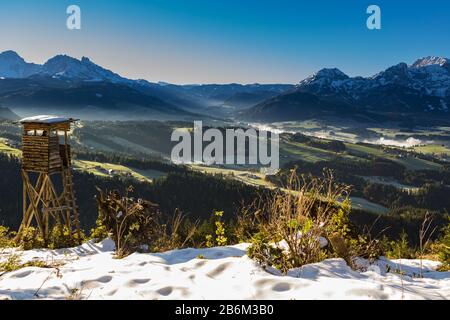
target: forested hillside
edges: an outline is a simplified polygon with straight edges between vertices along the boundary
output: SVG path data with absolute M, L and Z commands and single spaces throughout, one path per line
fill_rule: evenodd
M 214 209 L 225 211 L 226 217 L 232 217 L 244 202 L 251 202 L 259 193 L 258 189 L 230 179 L 224 179 L 219 176 L 206 175 L 185 169 L 179 169 L 178 171 L 168 172 L 167 176 L 152 183 L 139 182 L 134 179 L 123 179 L 118 177 L 106 178 L 83 172 L 74 172 L 74 179 L 75 189 L 82 227 L 86 229 L 92 228 L 98 215 L 97 206 L 94 198 L 97 193 L 97 187 L 103 190 L 116 190 L 123 191 L 130 185 L 134 187 L 133 197 L 142 198 L 159 204 L 162 212 L 170 216 L 178 209 L 195 221 L 197 218 L 208 219 Z M 20 177 L 20 159 L 0 153 L 0 170 L 3 174 L 0 183 L 0 225 L 11 226 L 14 230 L 20 224 L 22 216 L 22 181 Z

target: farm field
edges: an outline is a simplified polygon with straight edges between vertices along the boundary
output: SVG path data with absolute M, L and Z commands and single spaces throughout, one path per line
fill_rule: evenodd
M 439 164 L 431 161 L 418 158 L 411 155 L 399 157 L 389 152 L 385 152 L 381 146 L 373 145 L 350 143 L 344 143 L 349 152 L 339 153 L 309 146 L 303 143 L 291 142 L 283 142 L 280 147 L 280 160 L 282 164 L 297 160 L 302 160 L 310 162 L 328 161 L 338 156 L 351 160 L 355 160 L 366 161 L 368 156 L 373 156 L 386 159 L 391 160 L 405 166 L 408 170 L 439 170 L 442 166 Z
M 83 171 L 96 175 L 106 177 L 120 176 L 134 178 L 141 181 L 151 182 L 155 179 L 161 177 L 165 175 L 165 173 L 160 171 L 148 169 L 149 170 L 144 170 L 131 168 L 121 165 L 109 163 L 104 163 L 92 161 L 73 159 L 73 169 Z M 8 146 L 4 143 L 6 139 L 0 137 L 0 153 L 4 153 L 15 156 L 21 157 L 22 153 L 21 150 Z
M 414 147 L 414 150 L 417 152 L 427 154 L 435 154 L 440 155 L 438 154 L 443 154 L 447 156 L 450 156 L 450 148 L 444 145 L 434 144 L 428 144 L 430 145 L 425 145 Z
M 121 165 L 108 163 L 104 163 L 92 161 L 80 160 L 74 160 L 73 166 L 75 170 L 79 170 L 87 172 L 95 175 L 107 177 L 118 176 L 133 178 L 142 181 L 152 182 L 156 178 L 164 176 L 164 173 L 156 170 L 140 170 L 134 169 Z
M 5 153 L 16 156 L 21 156 L 22 154 L 21 150 L 11 147 L 6 144 L 6 139 L 0 137 L 0 152 Z
M 412 186 L 403 184 L 399 182 L 392 178 L 387 177 L 371 176 L 359 176 L 362 178 L 366 180 L 374 183 L 388 185 L 393 186 L 399 189 L 410 192 L 416 192 L 421 188 L 419 188 Z
M 412 157 L 400 158 L 396 158 L 392 156 L 387 157 L 387 158 L 392 160 L 393 161 L 403 165 L 408 169 L 411 170 L 438 170 L 442 168 L 440 164 L 430 161 L 418 158 Z
M 193 164 L 189 166 L 193 170 L 209 174 L 218 175 L 222 175 L 230 177 L 234 179 L 250 185 L 256 186 L 267 187 L 271 188 L 276 187 L 270 182 L 265 179 L 265 175 L 259 171 L 255 171 L 235 169 L 223 168 L 209 166 L 203 165 Z
M 412 170 L 439 170 L 441 167 L 441 165 L 431 161 L 422 159 L 412 156 L 405 156 L 399 157 L 392 154 L 388 152 L 383 151 L 382 147 L 378 146 L 371 146 L 356 144 L 347 143 L 346 146 L 349 150 L 360 154 L 361 156 L 370 155 L 391 160 L 400 164 L 404 165 L 407 169 Z
M 389 209 L 383 206 L 369 201 L 363 198 L 359 197 L 350 197 L 351 205 L 354 208 L 371 212 L 379 214 L 384 214 L 388 213 Z
M 250 185 L 271 188 L 277 188 L 274 184 L 269 181 L 265 180 L 265 175 L 261 173 L 252 171 L 241 170 L 221 168 L 198 165 L 191 165 L 190 167 L 194 170 L 210 174 L 218 174 L 231 177 L 234 179 Z M 384 214 L 388 212 L 388 209 L 383 206 L 373 203 L 365 199 L 358 197 L 350 197 L 352 207 L 363 210 L 379 214 Z

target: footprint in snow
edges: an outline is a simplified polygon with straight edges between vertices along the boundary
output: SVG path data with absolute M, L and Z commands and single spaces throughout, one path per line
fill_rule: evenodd
M 34 271 L 30 270 L 26 270 L 28 271 L 16 272 L 15 274 L 11 275 L 11 278 L 23 278 L 28 276 Z
M 168 287 L 164 287 L 157 290 L 156 292 L 160 294 L 161 295 L 166 296 L 170 295 L 173 291 L 173 288 L 169 286 Z
M 285 282 L 280 282 L 282 283 L 278 283 L 273 286 L 272 289 L 277 292 L 283 292 L 291 290 L 291 286 L 290 284 Z
M 197 268 L 204 266 L 207 262 L 205 261 L 198 261 L 200 262 L 195 263 L 194 267 Z
M 94 281 L 102 283 L 107 283 L 111 281 L 112 280 L 112 276 L 103 276 L 96 279 L 91 280 Z
M 128 282 L 128 286 L 133 287 L 139 285 L 145 284 L 149 282 L 151 279 L 147 278 L 149 279 L 133 279 L 129 281 Z
M 224 263 L 222 264 L 221 264 L 211 271 L 207 273 L 207 276 L 213 278 L 219 275 L 225 271 L 228 267 L 231 264 L 229 263 Z

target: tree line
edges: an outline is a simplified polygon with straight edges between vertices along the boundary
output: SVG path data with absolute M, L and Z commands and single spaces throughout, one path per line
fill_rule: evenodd
M 226 218 L 232 218 L 244 203 L 249 203 L 259 196 L 261 189 L 221 176 L 214 176 L 188 170 L 180 172 L 169 171 L 165 177 L 157 179 L 152 183 L 138 181 L 131 179 L 101 177 L 90 173 L 75 171 L 73 177 L 74 187 L 80 214 L 80 221 L 83 229 L 88 229 L 94 226 L 98 214 L 98 210 L 95 198 L 97 191 L 96 186 L 102 190 L 117 190 L 122 191 L 132 184 L 134 190 L 133 194 L 137 198 L 141 198 L 159 204 L 162 213 L 170 216 L 177 210 L 187 215 L 191 220 L 202 219 L 208 219 L 215 209 L 225 211 Z M 0 224 L 16 229 L 20 224 L 22 216 L 22 180 L 20 174 L 20 159 L 0 153 L 0 171 L 2 175 L 0 182 Z M 56 181 L 57 186 L 61 183 Z

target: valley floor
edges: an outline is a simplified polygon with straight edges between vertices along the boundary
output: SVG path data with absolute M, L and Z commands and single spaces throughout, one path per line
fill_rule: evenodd
M 0 262 L 12 254 L 18 254 L 23 262 L 35 260 L 42 260 L 56 267 L 52 268 L 27 267 L 0 275 L 0 299 L 261 299 L 450 299 L 450 272 L 437 272 L 438 262 L 423 260 L 421 265 L 419 260 L 391 260 L 382 259 L 369 266 L 366 261 L 360 260 L 362 271 L 354 271 L 341 259 L 330 259 L 289 271 L 285 276 L 279 274 L 274 270 L 265 270 L 245 255 L 247 244 L 206 249 L 187 249 L 151 254 L 133 254 L 123 259 L 113 259 L 114 244 L 110 239 L 99 243 L 88 242 L 79 247 L 57 250 L 34 250 L 19 252 L 12 249 L 3 249 L 0 253 Z

